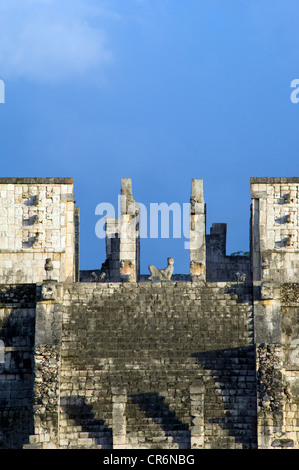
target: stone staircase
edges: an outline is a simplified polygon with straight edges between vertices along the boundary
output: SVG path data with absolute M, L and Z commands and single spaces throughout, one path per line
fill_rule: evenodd
M 141 396 L 130 397 L 126 410 L 127 432 L 127 441 L 129 449 L 136 447 L 147 449 L 156 449 L 160 448 L 167 449 L 185 449 L 190 448 L 190 436 L 189 423 L 183 423 L 176 417 L 175 412 L 170 409 L 164 398 L 157 395 L 149 394 Z
M 144 282 L 139 284 L 75 284 L 69 287 L 69 306 L 64 311 L 61 368 L 60 448 L 113 448 L 113 428 L 111 391 L 113 387 L 123 387 L 128 397 L 125 405 L 126 439 L 127 448 L 188 448 L 190 444 L 190 385 L 201 383 L 205 388 L 205 437 L 206 447 L 228 447 L 233 448 L 254 446 L 255 437 L 249 431 L 249 438 L 243 438 L 244 430 L 252 425 L 246 421 L 246 408 L 252 405 L 256 395 L 251 381 L 255 370 L 251 352 L 253 343 L 252 297 L 251 286 L 222 283 L 207 283 L 203 285 L 196 285 L 189 282 L 151 283 Z
M 88 405 L 85 400 L 76 398 L 77 399 L 62 399 L 61 409 L 59 423 L 59 436 L 60 440 L 59 444 L 60 448 L 81 449 L 87 448 L 90 449 L 107 449 L 112 448 L 112 429 L 105 425 L 103 420 L 96 419 L 92 406 Z

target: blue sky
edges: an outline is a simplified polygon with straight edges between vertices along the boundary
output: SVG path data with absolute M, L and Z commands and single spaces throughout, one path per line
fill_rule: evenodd
M 189 202 L 192 178 L 203 178 L 207 211 L 207 232 L 213 222 L 226 222 L 228 226 L 227 252 L 249 249 L 250 176 L 299 176 L 299 105 L 291 102 L 291 81 L 299 77 L 298 19 L 299 5 L 296 0 L 224 0 L 0 0 L 0 77 L 5 83 L 5 104 L 0 104 L 1 176 L 72 176 L 75 181 L 75 197 L 81 212 L 80 269 L 98 269 L 105 258 L 105 244 L 95 236 L 95 207 L 102 202 L 117 204 L 121 178 L 132 178 L 134 199 L 149 206 L 150 202 Z M 146 239 L 141 242 L 141 271 L 146 274 L 148 263 L 163 268 L 169 255 L 175 258 L 175 272 L 182 273 L 189 271 L 189 253 L 184 248 L 184 239 Z

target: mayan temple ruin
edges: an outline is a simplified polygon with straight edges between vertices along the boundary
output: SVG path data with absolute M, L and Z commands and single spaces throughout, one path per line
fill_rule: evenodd
M 216 223 L 207 231 L 203 180 L 193 179 L 190 186 L 190 269 L 188 273 L 172 274 L 176 253 L 167 254 L 158 267 L 150 265 L 148 273 L 140 273 L 140 223 L 132 223 L 140 218 L 140 206 L 134 199 L 131 179 L 121 179 L 121 213 L 118 219 L 106 219 L 106 248 L 101 265 L 89 271 L 80 270 L 79 261 L 80 214 L 74 199 L 74 183 L 72 178 L 0 178 L 0 449 L 299 449 L 299 177 L 259 177 L 250 179 L 251 204 L 250 213 L 250 254 L 231 256 L 226 255 L 226 224 Z

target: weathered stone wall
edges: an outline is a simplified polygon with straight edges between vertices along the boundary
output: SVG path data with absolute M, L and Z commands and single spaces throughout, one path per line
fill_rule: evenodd
M 299 255 L 298 234 L 299 178 L 251 178 L 252 211 L 251 218 L 251 252 L 253 279 L 253 294 L 254 312 L 258 398 L 258 448 L 298 448 L 298 373 L 299 369 L 298 348 L 299 341 L 298 318 L 298 293 Z
M 93 270 L 80 270 L 80 274 L 79 276 L 80 282 L 84 283 L 89 282 L 94 282 L 99 281 L 101 275 L 101 271 L 100 269 L 97 269 Z M 171 281 L 183 281 L 190 282 L 191 278 L 190 274 L 173 274 L 171 278 Z M 150 272 L 147 274 L 141 274 L 139 277 L 139 281 L 142 282 L 149 282 Z
M 0 337 L 1 345 L 4 349 L 0 366 L 0 448 L 22 448 L 24 442 L 28 441 L 30 435 L 33 431 L 33 411 L 32 407 L 33 393 L 33 355 L 35 320 L 35 294 L 36 290 L 34 285 L 0 285 Z
M 73 184 L 72 178 L 0 178 L 0 283 L 31 283 L 42 282 L 46 275 L 44 267 L 47 258 L 51 258 L 54 267 L 53 278 L 63 282 L 75 282 L 75 222 Z
M 271 280 L 279 283 L 288 282 L 296 282 L 299 275 L 299 240 L 298 236 L 299 206 L 299 178 L 251 178 L 252 216 L 252 248 L 251 246 L 253 265 L 254 281 Z
M 64 448 L 92 447 L 107 448 L 191 448 L 251 448 L 256 446 L 256 400 L 251 293 L 250 286 L 223 283 L 201 285 L 189 282 L 142 283 L 95 283 L 64 285 L 61 299 L 62 323 L 60 374 L 59 447 Z M 56 300 L 56 310 L 60 310 Z
M 59 433 L 58 426 L 59 422 L 60 390 L 60 366 L 61 348 L 62 314 L 63 306 L 61 302 L 62 294 L 62 285 L 54 281 L 49 280 L 37 286 L 37 296 L 35 330 L 34 365 L 34 378 L 33 411 L 34 425 L 32 434 L 29 438 L 29 444 L 24 447 L 55 448 L 59 447 Z
M 206 234 L 206 278 L 208 282 L 232 282 L 236 281 L 238 277 L 237 272 L 240 276 L 245 275 L 247 281 L 251 281 L 251 264 L 249 256 L 242 256 L 238 255 L 234 256 L 228 256 L 226 253 L 226 239 L 227 225 L 222 223 L 214 223 L 210 230 L 210 234 Z
M 283 403 L 284 419 L 284 431 L 289 439 L 293 439 L 293 446 L 298 449 L 299 447 L 299 283 L 284 284 L 281 288 L 281 298 L 282 304 L 281 313 L 281 317 L 283 372 L 283 387 L 285 399 Z

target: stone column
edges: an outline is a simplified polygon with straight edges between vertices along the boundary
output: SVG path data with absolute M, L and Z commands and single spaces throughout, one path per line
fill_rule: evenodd
M 119 209 L 120 215 L 118 219 L 114 218 L 106 218 L 106 256 L 108 280 L 114 282 L 135 282 L 139 280 L 140 272 L 140 209 L 138 204 L 134 201 L 132 193 L 132 183 L 130 178 L 125 178 L 121 180 L 121 191 Z
M 34 447 L 46 449 L 59 447 L 59 412 L 60 390 L 60 368 L 61 346 L 62 316 L 61 305 L 58 300 L 60 286 L 56 281 L 48 280 L 36 287 L 38 290 L 37 294 L 39 300 L 36 305 L 35 347 L 34 352 L 34 435 L 30 436 L 30 444 L 25 446 L 25 448 L 30 448 Z
M 280 443 L 280 447 L 289 442 L 284 431 L 284 418 L 283 414 L 284 402 L 284 396 L 283 377 L 282 373 L 283 365 L 282 357 L 283 355 L 281 345 L 275 344 L 258 344 L 256 347 L 257 386 L 257 417 L 258 449 L 273 449 Z
M 190 235 L 190 276 L 193 281 L 205 281 L 206 279 L 206 210 L 203 193 L 203 179 L 192 179 L 192 185 L 190 203 L 190 229 L 189 227 Z
M 106 217 L 105 231 L 106 251 L 106 258 L 107 280 L 111 282 L 119 282 L 120 278 L 119 279 L 120 258 L 119 260 L 120 252 L 119 225 L 119 219 L 112 217 Z
M 114 388 L 113 387 L 111 391 L 112 395 L 112 405 L 113 409 L 112 413 L 112 417 L 113 425 L 112 423 L 113 431 L 113 449 L 125 449 L 127 444 L 126 431 L 126 412 L 127 394 L 125 389 Z
M 121 180 L 121 210 L 120 233 L 120 276 L 122 281 L 129 281 L 133 282 L 138 280 L 139 272 L 139 209 L 138 204 L 135 203 L 132 193 L 132 184 L 131 179 L 127 178 Z
M 191 449 L 204 448 L 204 386 L 198 386 L 190 385 L 190 404 L 191 426 Z
M 80 257 L 80 253 L 79 252 L 80 248 L 79 244 L 80 240 L 80 210 L 77 206 L 74 209 L 74 216 L 75 236 L 75 259 L 74 263 L 75 273 L 75 277 L 74 275 L 75 282 L 79 282 L 80 276 L 80 265 L 79 261 Z

